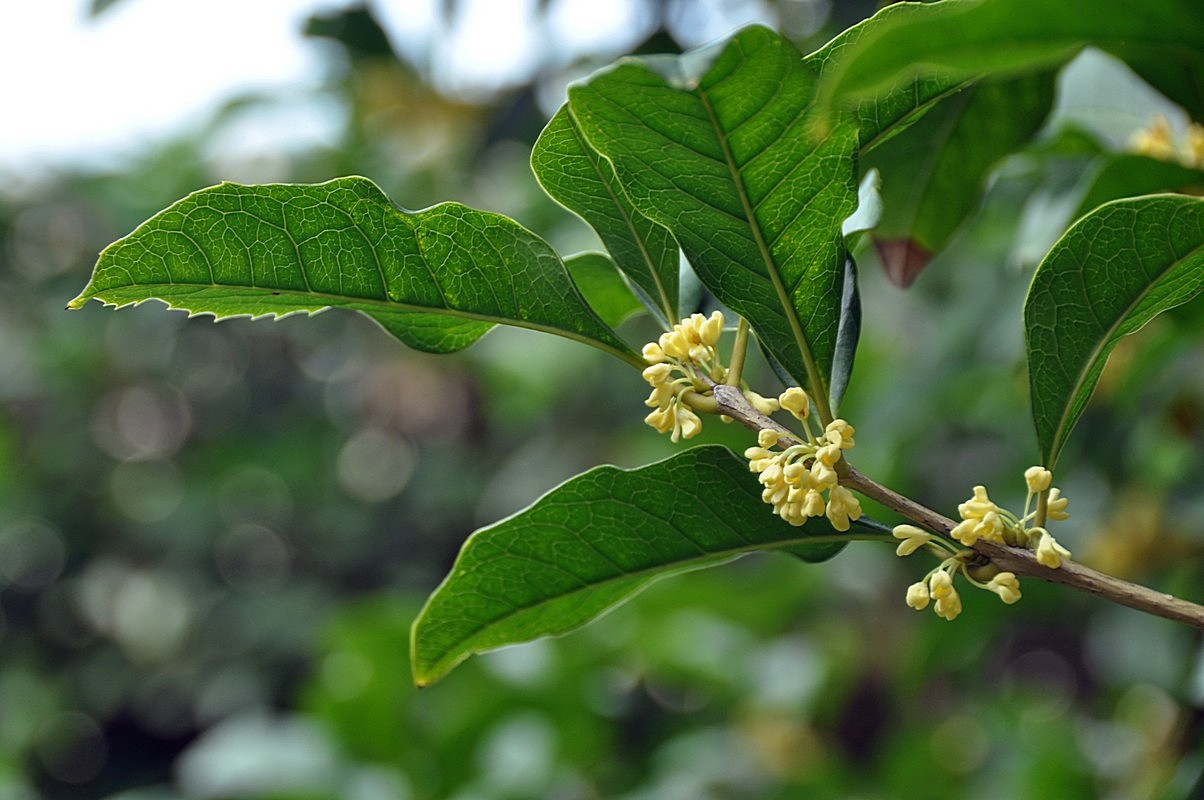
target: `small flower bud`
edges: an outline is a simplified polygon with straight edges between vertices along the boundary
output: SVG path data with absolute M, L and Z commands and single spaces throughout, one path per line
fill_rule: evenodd
M 747 390 L 742 393 L 752 406 L 759 412 L 767 416 L 775 412 L 779 409 L 779 404 L 776 399 L 766 398 L 751 390 Z
M 809 489 L 803 501 L 803 511 L 806 516 L 811 517 L 817 517 L 825 514 L 825 505 L 822 494 L 818 491 L 814 489 Z
M 937 599 L 934 609 L 937 616 L 950 621 L 956 618 L 962 611 L 962 604 L 960 598 L 956 590 L 950 589 L 949 593 L 944 596 Z
M 943 569 L 939 569 L 933 573 L 929 579 L 929 585 L 931 596 L 935 599 L 940 600 L 948 596 L 954 591 L 951 576 Z
M 678 404 L 675 428 L 670 440 L 675 443 L 681 438 L 689 440 L 701 432 L 702 421 L 693 410 L 683 404 Z
M 778 431 L 766 428 L 758 431 L 758 444 L 763 448 L 770 448 L 775 446 L 778 442 L 781 436 Z
M 798 419 L 803 420 L 808 416 L 810 407 L 810 400 L 805 391 L 798 387 L 789 387 L 778 397 L 780 407 L 790 412 Z
M 1014 573 L 1010 572 L 1000 572 L 988 582 L 986 588 L 998 595 L 1005 604 L 1013 604 L 1021 599 L 1019 582 Z
M 833 444 L 828 444 L 819 448 L 816 453 L 816 460 L 827 467 L 833 467 L 842 458 L 840 446 Z
M 657 386 L 666 382 L 670 376 L 673 370 L 673 365 L 665 361 L 655 363 L 643 370 L 642 375 L 645 380 L 653 386 Z
M 1040 532 L 1036 552 L 1036 560 L 1044 566 L 1055 569 L 1061 566 L 1062 559 L 1069 559 L 1071 555 L 1070 551 L 1058 543 L 1053 536 L 1043 529 L 1033 529 Z
M 908 588 L 906 595 L 906 604 L 910 607 L 917 610 L 923 610 L 929 605 L 930 599 L 930 595 L 928 587 L 925 582 L 922 581 L 911 584 Z
M 663 333 L 659 340 L 659 346 L 667 356 L 683 361 L 690 360 L 690 345 L 679 324 L 674 330 Z
M 973 488 L 974 495 L 971 499 L 959 505 L 958 509 L 960 516 L 964 519 L 980 519 L 989 511 L 997 511 L 998 507 L 991 501 L 984 486 L 978 485 Z
M 648 343 L 643 347 L 642 352 L 643 357 L 649 364 L 657 364 L 666 360 L 666 355 L 658 343 Z
M 712 346 L 717 343 L 722 333 L 724 322 L 724 316 L 720 311 L 716 310 L 703 322 L 698 326 L 701 342 L 708 346 Z
M 1055 487 L 1050 490 L 1048 497 L 1046 506 L 1048 519 L 1057 521 L 1067 519 L 1069 515 L 1066 509 L 1068 505 L 1068 498 L 1062 497 L 1059 488 Z
M 842 419 L 836 419 L 826 426 L 824 439 L 833 445 L 841 449 L 850 449 L 854 447 L 854 439 L 855 429 L 846 421 Z
M 1048 470 L 1039 466 L 1032 466 L 1025 471 L 1024 476 L 1029 493 L 1037 493 L 1042 492 L 1049 488 L 1052 480 L 1052 473 Z
M 913 525 L 903 524 L 895 527 L 892 532 L 894 537 L 901 540 L 896 551 L 896 555 L 903 557 L 910 555 L 933 539 L 932 534 Z
M 950 534 L 955 540 L 968 547 L 972 546 L 978 541 L 978 520 L 970 518 L 963 521 L 954 527 Z

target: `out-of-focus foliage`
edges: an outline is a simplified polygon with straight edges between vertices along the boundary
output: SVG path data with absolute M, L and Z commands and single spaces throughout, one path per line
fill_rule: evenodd
M 499 329 L 463 353 L 435 358 L 404 349 L 365 319 L 330 312 L 311 320 L 208 322 L 150 308 L 62 313 L 101 247 L 188 191 L 223 179 L 316 180 L 364 173 L 412 209 L 450 197 L 513 216 L 557 245 L 590 243 L 584 228 L 540 194 L 525 160 L 542 120 L 532 106 L 445 101 L 411 69 L 366 56 L 332 85 L 349 109 L 346 138 L 338 149 L 232 166 L 206 148 L 223 121 L 110 174 L 58 175 L 0 204 L 0 798 L 388 798 L 1187 797 L 1204 772 L 1204 644 L 1189 630 L 1034 583 L 1016 607 L 970 596 L 958 625 L 911 613 L 901 602 L 910 571 L 885 548 L 853 547 L 822 569 L 768 554 L 662 583 L 570 639 L 546 640 L 471 660 L 431 690 L 411 689 L 406 630 L 469 531 L 521 507 L 567 477 L 602 461 L 628 467 L 671 453 L 671 446 L 641 424 L 643 384 L 621 364 L 550 337 Z M 984 201 L 908 293 L 889 286 L 871 252 L 861 253 L 866 329 L 843 413 L 858 423 L 860 469 L 941 509 L 965 499 L 964 476 L 1024 493 L 1017 477 L 1037 452 L 1027 420 L 1020 312 L 1032 257 L 1053 242 L 1042 223 L 1069 218 L 1131 131 L 1171 104 L 1131 105 L 1112 63 L 1093 57 L 1072 64 L 1070 79 L 1109 87 L 1087 110 L 1057 102 L 1042 142 L 996 169 Z M 1076 503 L 1066 542 L 1086 563 L 1191 596 L 1203 582 L 1204 312 L 1198 300 L 1164 315 L 1119 345 L 1063 459 L 1060 482 Z M 740 432 L 709 426 L 705 439 L 742 446 Z M 1067 147 L 1069 123 L 1086 131 L 1091 146 Z

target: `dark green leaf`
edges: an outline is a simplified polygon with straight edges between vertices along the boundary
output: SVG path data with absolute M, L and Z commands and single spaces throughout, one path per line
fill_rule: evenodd
M 863 143 L 869 146 L 875 139 L 942 94 L 990 73 L 1001 77 L 1037 71 L 1060 64 L 1087 45 L 1094 45 L 1136 65 L 1159 64 L 1159 74 L 1171 74 L 1186 87 L 1204 64 L 1204 18 L 1197 0 L 1153 0 L 1138 4 L 1125 0 L 949 0 L 927 4 L 910 3 L 891 6 L 837 38 L 820 52 L 824 78 L 817 101 L 817 116 L 830 122 L 852 109 L 861 126 Z
M 1182 51 L 1170 53 L 1163 52 L 1152 57 L 1130 54 L 1127 60 L 1130 67 L 1147 82 L 1170 99 L 1184 108 L 1193 119 L 1199 120 L 1204 118 L 1204 53 L 1200 52 L 1197 45 L 1196 52 Z M 1197 22 L 1200 15 L 1198 6 L 1193 22 Z
M 880 249 L 886 271 L 896 285 L 907 287 L 926 262 L 913 258 L 892 259 L 891 254 L 939 253 L 976 205 L 991 168 L 1005 156 L 1026 143 L 1041 126 L 1054 100 L 1054 74 L 1045 73 L 997 83 L 982 83 L 964 89 L 935 106 L 923 118 L 864 157 L 862 169 L 877 168 L 882 177 L 883 216 L 873 235 L 876 241 L 890 244 Z M 900 247 L 898 242 L 908 242 L 910 247 Z
M 595 229 L 617 265 L 641 291 L 651 310 L 670 325 L 681 317 L 679 306 L 679 253 L 677 245 L 667 230 L 639 213 L 625 196 L 614 175 L 614 170 L 586 141 L 566 107 L 562 107 L 552 119 L 537 140 L 531 155 L 532 168 L 545 191 L 564 206 L 579 215 Z
M 739 32 L 721 51 L 687 54 L 679 59 L 627 60 L 569 90 L 569 109 L 592 146 L 612 163 L 621 184 L 638 211 L 671 230 L 704 284 L 722 302 L 748 320 L 765 346 L 799 383 L 812 389 L 812 397 L 826 407 L 840 315 L 844 258 L 840 223 L 856 209 L 855 134 L 850 126 L 839 127 L 821 141 L 812 140 L 806 114 L 815 90 L 815 76 L 791 44 L 764 28 L 752 27 Z
M 833 365 L 830 402 L 834 415 L 838 408 L 845 392 L 852 372 L 857 345 L 860 337 L 862 312 L 858 284 L 856 263 L 851 255 L 846 255 L 844 285 L 841 303 L 840 319 Z
M 841 535 L 819 518 L 798 529 L 774 516 L 760 497 L 761 489 L 745 461 L 719 445 L 688 449 L 663 461 L 628 471 L 604 465 L 571 479 L 519 513 L 471 535 L 446 579 L 430 598 L 413 626 L 411 654 L 415 681 L 422 686 L 439 679 L 467 656 L 506 645 L 571 631 L 597 617 L 661 577 L 718 564 L 758 550 L 787 550 L 817 560 L 833 556 L 860 531 L 880 535 L 880 527 L 867 521 Z
M 858 97 L 851 101 L 827 101 L 813 123 L 822 131 L 830 125 L 838 110 L 847 114 L 853 121 L 859 133 L 861 152 L 867 152 L 913 124 L 936 102 L 962 86 L 964 82 L 952 82 L 941 77 L 915 75 L 904 85 L 893 86 L 891 90 L 867 97 Z M 847 29 L 805 59 L 820 78 L 821 86 L 825 86 L 832 80 L 831 75 L 840 72 L 846 59 L 862 57 L 859 46 L 860 40 L 880 28 L 908 22 L 914 14 L 932 13 L 916 10 L 911 2 L 888 5 L 872 17 Z
M 227 183 L 197 192 L 158 214 L 103 251 L 88 286 L 69 305 L 76 309 L 92 298 L 118 307 L 154 298 L 195 315 L 273 317 L 337 307 L 363 312 L 410 346 L 433 352 L 448 352 L 467 346 L 499 322 L 553 333 L 590 344 L 637 365 L 643 362 L 586 306 L 557 255 L 546 243 L 508 218 L 449 203 L 412 213 L 398 210 L 372 182 L 354 176 L 316 185 L 243 186 Z
M 1052 468 L 1070 432 L 1090 398 L 1108 356 L 1120 338 L 1138 330 L 1159 313 L 1188 301 L 1204 289 L 1204 200 L 1180 195 L 1155 195 L 1114 201 L 1097 209 L 1073 225 L 1054 246 L 1035 272 L 1024 310 L 1032 409 L 1041 456 L 1046 466 Z
M 590 306 L 608 326 L 616 327 L 629 318 L 643 311 L 644 307 L 608 257 L 600 253 L 581 253 L 565 259 L 565 265 L 579 290 Z
M 1125 197 L 1166 192 L 1177 192 L 1195 195 L 1204 194 L 1204 172 L 1173 162 L 1132 154 L 1110 154 L 1090 179 L 1090 184 L 1071 219 L 1076 219 L 1104 203 Z

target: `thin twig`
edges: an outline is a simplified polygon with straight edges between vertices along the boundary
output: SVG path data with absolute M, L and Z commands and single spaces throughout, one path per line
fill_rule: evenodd
M 1076 589 L 1128 607 L 1204 630 L 1204 606 L 1099 572 L 1076 562 L 1064 560 L 1059 568 L 1053 569 L 1038 563 L 1032 550 L 1003 545 L 980 539 L 973 547 L 1002 570 L 1009 571 L 1020 577 L 1031 577 Z M 850 466 L 840 476 L 841 483 L 926 528 L 947 537 L 956 525 L 954 521 L 874 481 Z M 787 445 L 798 442 L 797 435 L 754 408 L 736 387 L 717 385 L 712 389 L 718 413 L 732 417 L 754 431 L 769 427 L 783 435 L 782 442 Z
M 988 558 L 1000 569 L 1012 572 L 1019 577 L 1031 577 L 1065 586 L 1101 597 L 1109 601 L 1204 630 L 1204 606 L 1099 572 L 1077 562 L 1066 560 L 1056 569 L 1047 567 L 1037 562 L 1035 553 L 1027 549 L 1012 547 L 980 539 L 973 546 L 975 550 Z M 947 535 L 955 525 L 953 521 L 875 482 L 851 467 L 841 482 L 867 497 L 875 500 L 928 529 Z

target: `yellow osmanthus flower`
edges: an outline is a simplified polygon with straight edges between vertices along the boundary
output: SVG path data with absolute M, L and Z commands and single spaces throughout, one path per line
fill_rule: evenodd
M 1165 115 L 1158 114 L 1154 117 L 1146 127 L 1137 131 L 1130 137 L 1129 144 L 1132 151 L 1138 154 L 1166 161 L 1176 161 L 1188 167 L 1198 169 L 1204 168 L 1204 125 L 1194 122 L 1188 122 L 1181 144 L 1177 143 L 1171 124 Z
M 896 526 L 893 530 L 893 536 L 901 541 L 896 550 L 896 555 L 903 557 L 910 555 L 931 542 L 936 538 L 935 535 L 913 525 L 904 524 Z
M 1204 168 L 1204 125 L 1192 121 L 1188 126 L 1183 147 L 1183 157 L 1187 166 L 1199 169 Z
M 642 351 L 643 359 L 651 365 L 641 373 L 653 389 L 645 404 L 655 409 L 645 417 L 645 422 L 661 433 L 669 433 L 673 442 L 691 438 L 701 432 L 702 420 L 682 398 L 686 392 L 704 392 L 710 387 L 706 381 L 721 382 L 727 375 L 715 347 L 723 331 L 724 319 L 722 312 L 716 311 L 708 317 L 696 313 L 682 320 L 653 343 L 646 344 Z
M 1001 572 L 990 579 L 985 588 L 997 594 L 1005 604 L 1013 604 L 1021 598 L 1018 578 L 1011 572 Z
M 1165 160 L 1172 160 L 1175 155 L 1174 135 L 1169 121 L 1165 115 L 1157 114 L 1146 127 L 1137 131 L 1131 136 L 1129 144 L 1132 150 L 1137 154 Z
M 725 382 L 728 371 L 715 348 L 724 330 L 724 314 L 716 310 L 709 317 L 696 313 L 682 320 L 660 336 L 658 341 L 646 344 L 642 349 L 642 356 L 649 365 L 643 372 L 643 377 L 653 388 L 645 404 L 655 409 L 645 417 L 645 422 L 660 432 L 670 434 L 672 441 L 691 438 L 701 432 L 702 420 L 683 396 L 691 392 L 701 395 L 711 395 L 713 385 Z M 757 411 L 767 416 L 779 410 L 778 399 L 764 397 L 743 387 L 743 395 Z M 721 421 L 730 422 L 730 417 L 721 415 Z
M 995 593 L 1005 604 L 1013 604 L 1021 598 L 1019 580 L 1013 572 L 1000 572 L 973 549 L 958 549 L 954 543 L 970 548 L 980 540 L 1034 550 L 1038 563 L 1049 568 L 1059 568 L 1071 555 L 1045 528 L 1036 524 L 1038 513 L 1033 507 L 1035 498 L 1039 509 L 1041 493 L 1047 493 L 1044 504 L 1046 520 L 1066 520 L 1068 502 L 1052 484 L 1052 473 L 1043 467 L 1033 466 L 1025 471 L 1024 476 L 1028 494 L 1023 514 L 1017 516 L 995 504 L 984 486 L 975 486 L 971 497 L 958 506 L 961 521 L 951 530 L 949 540 L 910 524 L 897 525 L 893 531 L 894 538 L 901 540 L 895 553 L 900 556 L 907 556 L 927 546 L 938 552 L 943 548 L 951 554 L 922 581 L 909 586 L 906 597 L 907 605 L 918 610 L 928 607 L 930 599 L 936 601 L 934 609 L 938 616 L 950 621 L 961 613 L 962 605 L 952 581 L 959 574 L 974 586 Z
M 774 450 L 782 436 L 772 428 L 759 431 L 758 445 L 744 451 L 751 471 L 758 474 L 758 478 L 763 487 L 762 499 L 773 507 L 774 512 L 792 525 L 801 526 L 808 518 L 826 515 L 835 530 L 847 531 L 862 514 L 859 501 L 853 493 L 839 485 L 836 466 L 842 457 L 842 451 L 853 447 L 855 430 L 846 420 L 835 420 L 826 427 L 822 435 L 817 437 L 808 423 L 810 398 L 800 387 L 789 387 L 772 403 L 788 411 L 807 429 L 806 440 L 779 451 Z

